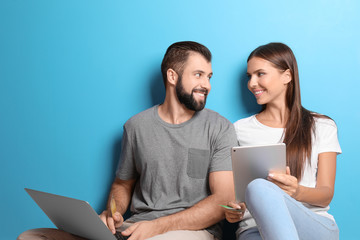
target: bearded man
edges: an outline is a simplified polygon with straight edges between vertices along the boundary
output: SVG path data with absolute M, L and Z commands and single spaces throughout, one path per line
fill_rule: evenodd
M 161 67 L 166 93 L 163 103 L 139 113 L 128 120 L 124 126 L 121 155 L 115 179 L 112 185 L 107 206 L 100 216 L 103 222 L 119 239 L 125 237 L 131 240 L 138 240 L 149 239 L 153 240 L 202 239 L 206 240 L 221 239 L 221 229 L 218 223 L 224 218 L 224 212 L 219 205 L 226 204 L 234 198 L 230 154 L 231 147 L 236 146 L 237 142 L 233 125 L 226 119 L 215 112 L 205 108 L 206 99 L 211 89 L 210 80 L 212 76 L 211 59 L 211 52 L 204 46 L 195 42 L 186 41 L 172 44 L 166 51 Z M 123 216 L 130 204 L 131 216 L 125 222 Z M 68 234 L 65 239 L 72 239 Z

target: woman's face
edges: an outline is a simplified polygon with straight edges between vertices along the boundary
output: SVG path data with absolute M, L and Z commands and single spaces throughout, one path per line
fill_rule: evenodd
M 268 104 L 283 105 L 285 102 L 285 97 L 286 93 L 287 85 L 291 80 L 291 74 L 289 69 L 284 71 L 278 69 L 270 62 L 261 58 L 253 57 L 248 61 L 247 68 L 247 74 L 249 78 L 248 83 L 248 88 L 254 95 L 257 101 L 259 105 Z

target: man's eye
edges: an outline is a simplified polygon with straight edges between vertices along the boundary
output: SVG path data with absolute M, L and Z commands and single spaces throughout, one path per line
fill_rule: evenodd
M 199 73 L 197 73 L 194 75 L 198 78 L 200 78 L 201 74 Z

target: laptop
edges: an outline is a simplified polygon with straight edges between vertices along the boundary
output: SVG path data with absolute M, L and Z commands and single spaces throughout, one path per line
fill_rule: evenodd
M 269 145 L 247 146 L 241 146 L 233 147 L 231 150 L 232 167 L 233 171 L 236 200 L 236 201 L 241 202 L 245 202 L 245 193 L 247 185 L 252 181 L 258 178 L 266 179 L 270 170 L 271 171 L 286 173 L 286 145 L 283 143 Z
M 88 202 L 80 200 L 52 194 L 48 193 L 25 188 L 26 191 L 55 225 L 59 229 L 84 238 L 98 240 L 114 240 L 121 239 L 122 235 L 120 233 L 113 235 L 112 233 L 102 221 L 99 216 L 89 204 Z

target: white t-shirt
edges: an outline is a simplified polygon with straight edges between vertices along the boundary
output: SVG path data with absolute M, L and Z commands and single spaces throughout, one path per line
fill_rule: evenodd
M 335 152 L 339 154 L 342 152 L 338 141 L 336 124 L 331 119 L 323 118 L 315 118 L 315 135 L 312 133 L 312 142 L 311 165 L 307 158 L 302 178 L 299 184 L 308 187 L 315 187 L 316 185 L 317 170 L 318 164 L 318 154 L 326 152 Z M 249 145 L 259 145 L 279 143 L 283 142 L 283 136 L 284 128 L 272 128 L 261 123 L 257 120 L 256 115 L 254 115 L 247 118 L 241 119 L 234 123 L 234 125 L 238 141 L 240 146 Z M 244 219 L 240 224 L 240 232 L 254 226 L 255 222 L 248 211 L 245 212 Z M 304 203 L 302 204 L 318 214 L 334 220 L 334 219 L 331 215 L 327 213 L 329 206 L 323 208 Z

